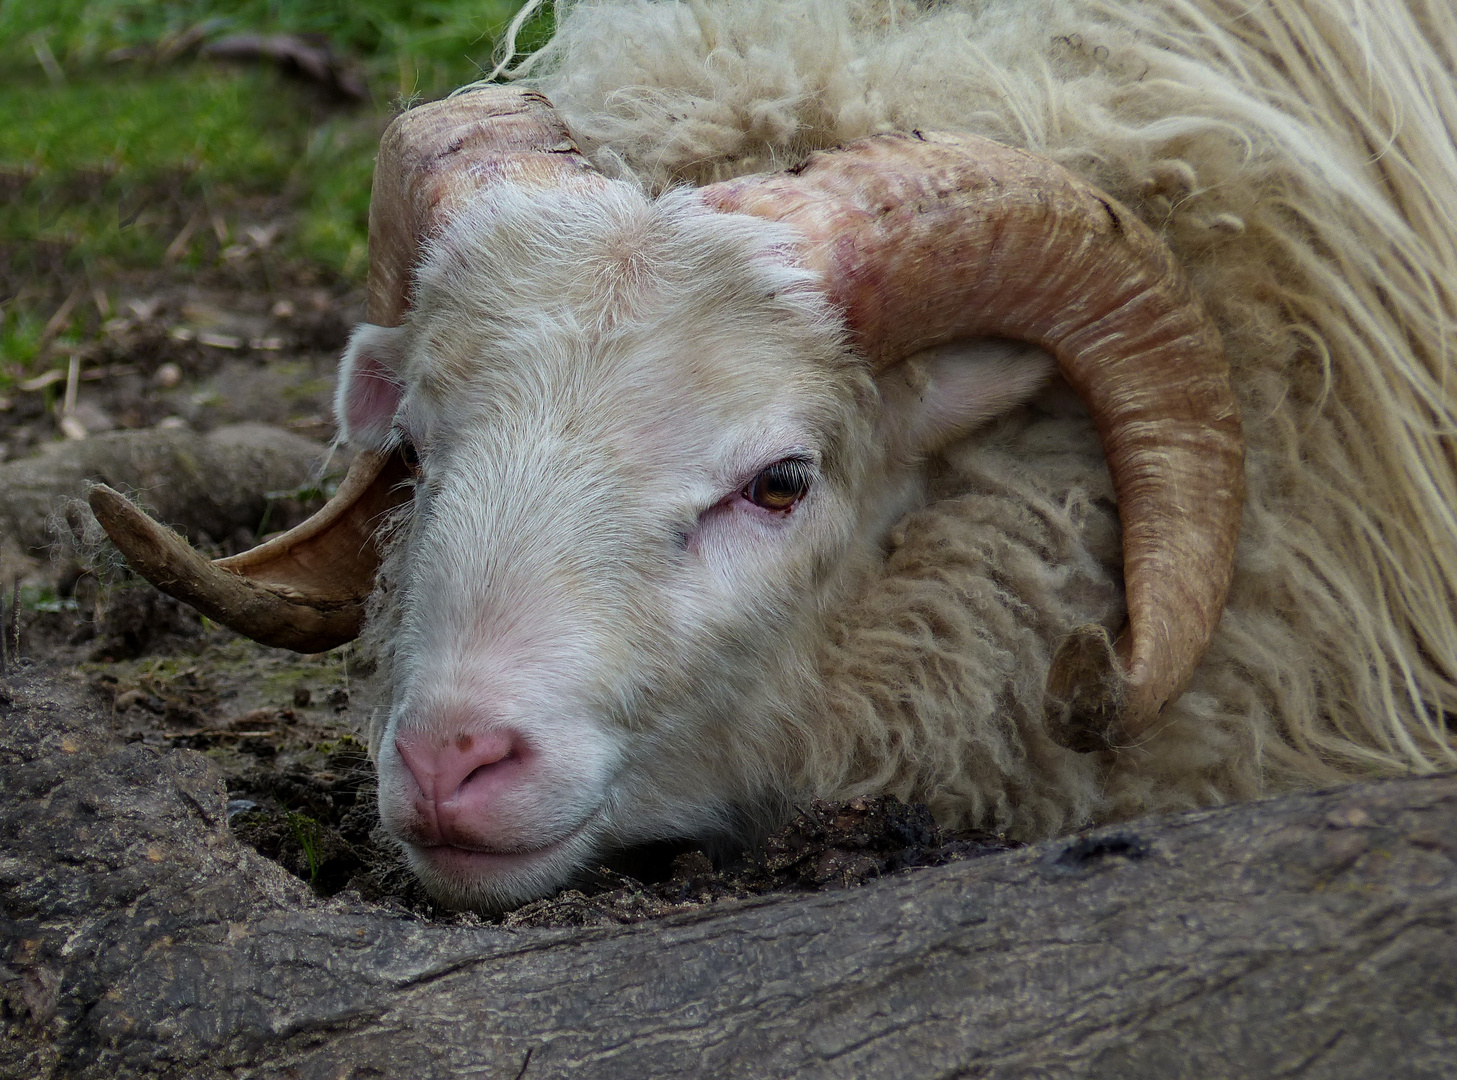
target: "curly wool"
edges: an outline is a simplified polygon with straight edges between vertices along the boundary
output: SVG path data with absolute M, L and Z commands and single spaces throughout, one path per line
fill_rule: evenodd
M 831 798 L 877 789 L 928 800 L 944 821 L 986 823 L 1016 835 L 1037 836 L 1094 820 L 1209 803 L 1341 779 L 1457 767 L 1445 713 L 1457 707 L 1457 483 L 1450 440 L 1457 427 L 1451 384 L 1457 308 L 1457 13 L 1441 0 L 1160 0 L 1132 5 L 1088 0 L 695 0 L 583 0 L 559 5 L 556 37 L 517 70 L 551 97 L 598 167 L 658 190 L 795 164 L 811 151 L 884 130 L 970 131 L 1046 155 L 1113 193 L 1158 231 L 1181 259 L 1224 336 L 1247 432 L 1249 497 L 1228 609 L 1191 687 L 1140 746 L 1081 756 L 1053 744 L 1044 728 L 1042 690 L 1052 648 L 1071 626 L 1092 620 L 1117 628 L 1120 573 L 1110 489 L 1085 418 L 1026 413 L 948 454 L 940 501 L 901 522 L 883 573 L 839 618 L 824 663 L 827 706 L 804 753 L 803 785 Z

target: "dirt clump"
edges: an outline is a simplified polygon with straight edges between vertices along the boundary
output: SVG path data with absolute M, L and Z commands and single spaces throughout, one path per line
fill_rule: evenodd
M 590 873 L 577 885 L 499 916 L 497 921 L 512 927 L 599 926 L 635 923 L 724 901 L 788 892 L 806 892 L 853 887 L 892 874 L 998 852 L 1015 845 L 986 833 L 949 834 L 936 826 L 925 804 L 905 804 L 892 795 L 857 798 L 838 805 L 813 799 L 759 845 L 716 862 L 698 848 L 657 852 L 672 859 L 654 865 L 653 852 L 638 856 L 639 877 L 604 866 Z
M 203 620 L 193 609 L 153 589 L 135 587 L 113 591 L 111 601 L 98 615 L 95 626 L 95 645 L 92 654 L 98 659 L 127 660 L 151 654 L 164 655 L 187 650 L 203 636 Z

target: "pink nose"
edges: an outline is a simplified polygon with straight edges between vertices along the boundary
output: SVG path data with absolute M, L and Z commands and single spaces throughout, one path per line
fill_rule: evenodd
M 495 730 L 442 735 L 415 731 L 399 735 L 394 743 L 417 788 L 414 794 L 419 842 L 426 844 L 446 843 L 469 848 L 489 848 L 491 808 L 521 780 L 527 748 L 512 732 Z

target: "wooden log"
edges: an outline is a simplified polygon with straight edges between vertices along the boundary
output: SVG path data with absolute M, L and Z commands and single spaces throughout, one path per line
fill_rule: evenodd
M 992 1077 L 1225 1078 L 1451 1077 L 1457 1057 L 1457 776 L 1405 779 L 1160 818 L 827 893 L 727 904 L 624 929 L 556 931 L 421 922 L 366 905 L 324 900 L 229 835 L 221 779 L 202 755 L 122 744 L 76 682 L 29 672 L 11 681 L 0 704 L 0 989 L 5 1019 L 0 1075 L 12 1077 L 687 1077 Z

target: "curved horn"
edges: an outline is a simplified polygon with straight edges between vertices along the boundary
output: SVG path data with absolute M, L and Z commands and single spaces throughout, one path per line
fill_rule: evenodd
M 480 190 L 502 181 L 530 187 L 563 186 L 585 187 L 606 183 L 580 152 L 549 100 L 538 92 L 502 87 L 486 87 L 412 109 L 396 118 L 382 135 L 372 189 L 369 226 L 370 256 L 367 315 L 370 321 L 383 326 L 399 325 L 409 307 L 411 280 L 424 241 L 440 234 L 454 215 Z
M 1243 502 L 1243 447 L 1239 418 L 1220 339 L 1169 249 L 1129 210 L 1048 160 L 974 136 L 918 134 L 874 136 L 812 157 L 792 174 L 748 177 L 703 189 L 711 206 L 783 221 L 798 228 L 806 240 L 802 259 L 823 275 L 830 298 L 841 308 L 863 352 L 877 369 L 940 342 L 976 336 L 1002 336 L 1036 343 L 1054 355 L 1064 376 L 1087 405 L 1100 437 L 1120 503 L 1129 625 L 1113 651 L 1099 627 L 1076 629 L 1055 655 L 1048 690 L 1072 711 L 1071 722 L 1097 733 L 1103 746 L 1135 739 L 1150 727 L 1164 704 L 1185 689 L 1225 605 Z
M 164 591 L 190 604 L 217 621 L 263 643 L 312 653 L 341 644 L 358 636 L 380 558 L 374 533 L 390 511 L 412 497 L 408 469 L 397 453 L 360 453 L 335 497 L 307 522 L 259 547 L 230 558 L 209 562 L 170 530 L 154 522 L 113 489 L 97 484 L 88 495 L 93 512 L 132 567 Z M 396 118 L 382 137 L 371 198 L 367 317 L 377 325 L 398 326 L 409 309 L 411 277 L 422 249 L 481 188 L 502 181 L 535 186 L 603 182 L 576 147 L 546 98 L 536 92 L 490 87 L 413 109 Z
M 398 454 L 362 453 L 358 455 L 334 498 L 307 521 L 260 546 L 230 558 L 209 561 L 192 549 L 181 536 L 151 519 L 126 498 L 105 484 L 94 485 L 89 494 L 90 508 L 134 569 L 168 594 L 197 608 L 204 614 L 265 644 L 316 653 L 358 637 L 379 559 L 374 533 L 390 511 L 411 497 L 408 469 Z

